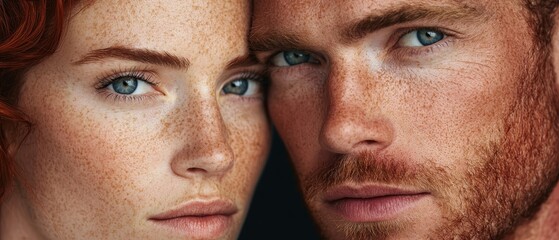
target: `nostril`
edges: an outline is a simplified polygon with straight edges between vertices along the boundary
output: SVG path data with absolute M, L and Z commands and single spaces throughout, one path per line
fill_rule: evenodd
M 193 168 L 188 168 L 187 171 L 191 173 L 204 173 L 208 171 L 202 168 L 191 167 Z
M 378 144 L 378 142 L 374 140 L 365 140 L 361 142 L 361 144 L 366 145 L 373 145 Z

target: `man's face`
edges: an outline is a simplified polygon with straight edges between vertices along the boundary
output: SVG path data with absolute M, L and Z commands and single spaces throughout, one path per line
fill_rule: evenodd
M 293 1 L 263 0 L 255 2 L 251 44 L 260 60 L 269 63 L 271 83 L 268 102 L 270 114 L 292 158 L 306 202 L 324 235 L 330 239 L 419 238 L 441 239 L 450 238 L 494 238 L 507 234 L 524 218 L 530 218 L 555 185 L 559 171 L 557 156 L 557 97 L 551 69 L 543 67 L 546 60 L 534 46 L 534 34 L 526 19 L 528 13 L 520 2 L 512 4 L 508 1 L 427 1 L 407 0 Z

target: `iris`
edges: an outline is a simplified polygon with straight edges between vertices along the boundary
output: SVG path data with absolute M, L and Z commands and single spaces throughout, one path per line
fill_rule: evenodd
M 113 90 L 117 93 L 127 95 L 134 93 L 138 86 L 138 81 L 136 78 L 128 76 L 124 76 L 116 79 L 111 83 Z
M 444 35 L 440 32 L 432 30 L 426 29 L 420 29 L 422 30 L 417 30 L 417 38 L 422 45 L 426 46 L 431 45 L 443 39 Z
M 249 83 L 247 79 L 238 79 L 226 84 L 223 88 L 223 92 L 227 94 L 231 94 L 244 95 L 247 91 L 249 87 Z
M 310 58 L 310 54 L 302 52 L 296 51 L 285 51 L 283 54 L 283 56 L 287 64 L 292 65 L 296 65 L 308 62 Z

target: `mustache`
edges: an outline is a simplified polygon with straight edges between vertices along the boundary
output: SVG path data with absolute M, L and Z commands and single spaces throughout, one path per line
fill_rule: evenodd
M 410 159 L 402 158 L 397 158 L 390 156 L 377 154 L 370 152 L 359 152 L 361 153 L 350 155 L 339 155 L 328 161 L 312 174 L 302 180 L 303 192 L 310 198 L 318 196 L 324 189 L 345 183 L 351 182 L 356 183 L 376 183 L 411 186 L 435 192 L 439 192 L 445 189 L 445 183 L 453 182 L 452 176 L 449 170 L 441 166 L 437 165 L 432 161 L 426 160 L 419 163 Z

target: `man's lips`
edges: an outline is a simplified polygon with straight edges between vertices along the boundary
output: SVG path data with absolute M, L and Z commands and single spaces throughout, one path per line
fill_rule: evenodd
M 396 218 L 400 214 L 416 205 L 420 200 L 428 196 L 429 192 L 381 186 L 377 185 L 361 185 L 357 186 L 349 185 L 340 185 L 327 190 L 323 196 L 323 200 L 326 204 L 327 209 L 334 212 L 334 214 L 339 215 L 348 220 L 354 222 L 373 222 L 384 221 Z
M 232 216 L 238 212 L 238 209 L 231 201 L 219 200 L 208 201 L 198 200 L 196 201 L 190 201 L 177 208 L 156 215 L 149 218 L 149 220 L 157 224 L 165 227 L 184 236 L 202 238 L 215 238 L 220 236 L 224 233 L 226 229 L 230 228 L 232 224 Z

